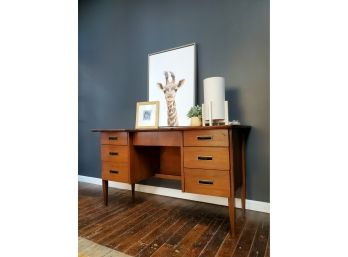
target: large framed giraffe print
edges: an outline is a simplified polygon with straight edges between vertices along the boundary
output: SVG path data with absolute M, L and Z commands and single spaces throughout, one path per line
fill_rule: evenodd
M 164 126 L 190 126 L 190 119 L 186 116 L 191 107 L 196 104 L 196 46 L 195 42 L 190 44 L 154 53 L 148 55 L 148 101 L 159 101 L 159 126 L 163 127 Z

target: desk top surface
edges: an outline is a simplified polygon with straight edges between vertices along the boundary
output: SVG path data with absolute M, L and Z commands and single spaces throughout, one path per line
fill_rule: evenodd
M 240 125 L 221 125 L 219 126 L 187 126 L 167 127 L 163 127 L 147 129 L 92 129 L 92 132 L 129 132 L 150 131 L 155 132 L 166 131 L 174 131 L 195 130 L 201 130 L 222 129 L 241 129 L 250 130 L 252 126 Z

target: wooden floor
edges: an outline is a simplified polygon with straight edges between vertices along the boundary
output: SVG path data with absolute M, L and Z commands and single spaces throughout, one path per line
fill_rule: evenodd
M 269 256 L 269 214 L 251 211 L 247 211 L 244 219 L 241 210 L 237 209 L 236 237 L 230 237 L 229 228 L 228 211 L 227 207 L 155 195 L 136 192 L 136 200 L 133 204 L 130 191 L 109 188 L 109 204 L 106 208 L 103 203 L 101 186 L 79 182 L 79 236 L 93 242 L 132 256 L 159 256 L 163 257 L 174 256 Z

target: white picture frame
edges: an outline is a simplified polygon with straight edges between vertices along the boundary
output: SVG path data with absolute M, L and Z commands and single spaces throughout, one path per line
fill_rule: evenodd
M 189 44 L 166 50 L 154 53 L 148 55 L 148 101 L 160 101 L 159 120 L 159 127 L 168 126 L 190 126 L 190 119 L 186 116 L 192 106 L 196 105 L 196 44 L 194 43 Z
M 137 102 L 136 111 L 136 124 L 135 128 L 138 129 L 149 129 L 158 128 L 159 114 L 159 107 L 160 103 L 157 101 L 152 101 L 148 102 Z

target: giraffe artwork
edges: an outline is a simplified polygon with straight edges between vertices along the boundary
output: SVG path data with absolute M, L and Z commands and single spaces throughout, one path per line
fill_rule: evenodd
M 180 87 L 184 84 L 185 80 L 186 79 L 182 79 L 177 83 L 176 84 L 174 72 L 170 71 L 166 71 L 164 72 L 165 78 L 165 86 L 161 83 L 157 83 L 157 84 L 164 94 L 167 106 L 167 125 L 170 126 L 179 126 L 178 116 L 177 112 L 175 99 L 176 93 Z M 169 78 L 169 73 L 171 78 L 170 80 Z
M 148 55 L 148 101 L 159 101 L 159 119 L 158 126 L 161 127 L 167 126 L 171 127 L 184 126 L 190 126 L 191 122 L 190 118 L 186 116 L 191 107 L 196 105 L 196 43 L 185 45 L 166 50 L 159 51 Z

